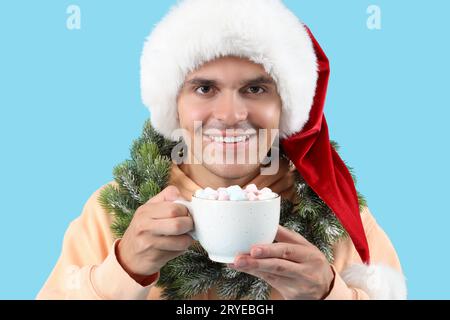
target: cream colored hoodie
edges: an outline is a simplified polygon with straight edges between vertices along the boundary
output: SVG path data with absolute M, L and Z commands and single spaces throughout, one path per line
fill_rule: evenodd
M 114 240 L 110 228 L 112 216 L 104 211 L 98 201 L 99 194 L 104 185 L 92 194 L 85 205 L 80 216 L 71 222 L 65 234 L 62 251 L 57 263 L 45 284 L 38 294 L 36 299 L 160 299 L 161 288 L 154 286 L 160 274 L 153 275 L 148 286 L 143 286 L 133 280 L 123 269 L 117 260 L 115 250 L 120 239 Z M 369 245 L 371 260 L 371 266 L 363 265 L 351 241 L 348 237 L 338 242 L 334 247 L 335 260 L 333 266 L 335 277 L 333 287 L 327 299 L 397 299 L 406 298 L 406 289 L 398 257 L 389 239 L 377 223 L 367 207 L 361 213 L 363 224 Z M 257 186 L 261 188 L 267 186 L 285 198 L 294 199 L 292 169 L 282 171 L 278 176 L 263 181 L 259 178 Z M 189 200 L 194 192 L 199 186 L 180 170 L 179 166 L 173 165 L 169 183 L 178 187 L 183 197 Z M 194 297 L 194 299 L 219 299 L 213 288 L 205 294 Z M 271 299 L 282 299 L 279 293 L 272 289 Z

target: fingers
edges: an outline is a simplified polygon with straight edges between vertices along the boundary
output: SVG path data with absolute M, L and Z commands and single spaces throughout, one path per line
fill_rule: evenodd
M 180 192 L 176 186 L 170 185 L 163 190 L 158 194 L 147 201 L 147 203 L 155 203 L 167 201 L 173 201 L 180 198 L 181 196 Z
M 159 219 L 153 222 L 151 226 L 151 230 L 150 230 L 153 235 L 167 236 L 174 235 L 181 235 L 186 233 L 192 230 L 194 226 L 192 218 L 188 216 L 179 217 L 166 219 Z
M 267 282 L 270 286 L 276 289 L 278 289 L 278 284 L 282 281 L 292 282 L 292 279 L 264 272 L 262 272 L 250 269 L 237 269 L 238 270 L 245 273 L 252 275 Z M 236 269 L 232 264 L 230 267 Z
M 249 271 L 259 273 L 268 273 L 279 276 L 290 278 L 295 278 L 299 276 L 299 265 L 291 261 L 276 258 L 256 259 L 252 258 L 248 256 L 240 256 L 237 257 L 233 266 L 235 269 L 240 270 L 245 272 Z
M 277 258 L 299 263 L 307 261 L 309 257 L 313 252 L 309 247 L 302 244 L 276 243 L 266 245 L 259 245 L 252 247 L 250 254 L 251 257 L 259 259 L 264 258 Z
M 286 284 L 292 284 L 294 281 L 294 279 L 290 277 L 285 277 L 284 275 L 280 275 L 272 273 L 262 271 L 258 269 L 247 267 L 238 267 L 232 263 L 229 267 L 248 274 L 252 275 L 265 281 L 272 287 L 276 289 L 281 292 Z
M 188 209 L 183 205 L 171 202 L 161 202 L 159 203 L 147 203 L 139 208 L 140 213 L 153 219 L 164 219 L 180 217 L 188 216 Z
M 193 244 L 194 240 L 188 235 L 175 235 L 177 236 L 173 236 L 159 237 L 155 238 L 154 245 L 155 248 L 164 251 L 184 251 L 186 250 Z
M 184 206 L 180 204 L 173 203 L 173 201 L 181 198 L 181 194 L 177 187 L 171 185 L 167 187 L 162 191 L 158 194 L 149 200 L 136 211 L 136 213 L 147 215 L 154 219 L 162 219 L 179 217 L 184 216 L 188 216 L 188 209 Z

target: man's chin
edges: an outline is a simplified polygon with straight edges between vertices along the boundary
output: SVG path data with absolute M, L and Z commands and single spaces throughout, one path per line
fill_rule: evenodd
M 203 164 L 208 170 L 216 175 L 221 177 L 225 179 L 238 179 L 252 175 L 255 175 L 256 171 L 258 171 L 260 166 L 257 164 Z

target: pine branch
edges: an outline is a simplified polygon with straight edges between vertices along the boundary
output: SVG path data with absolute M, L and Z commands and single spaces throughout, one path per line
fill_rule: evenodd
M 323 202 L 308 185 L 303 189 L 303 193 L 301 196 L 302 202 L 301 200 L 297 206 L 296 205 L 298 214 L 303 218 L 307 217 L 316 218 L 320 216 L 320 213 L 323 207 Z
M 122 163 L 118 165 L 113 169 L 113 173 L 115 177 L 116 182 L 124 189 L 128 191 L 129 195 L 134 199 L 138 201 L 140 200 L 139 191 L 139 187 L 140 181 L 136 166 L 134 162 L 135 161 L 127 160 Z
M 238 300 L 248 296 L 251 287 L 255 280 L 255 277 L 245 273 L 240 272 L 233 278 L 228 278 L 222 277 L 217 288 L 217 293 L 221 298 L 228 299 Z
M 336 152 L 339 152 L 340 147 L 338 143 L 335 141 L 330 139 L 330 143 L 333 148 L 334 148 Z
M 151 124 L 150 120 L 149 119 L 145 122 L 144 126 L 143 135 L 143 139 L 146 141 L 151 141 L 155 143 L 158 147 L 162 156 L 165 156 L 170 158 L 172 148 L 178 143 L 167 139 L 156 131 Z
M 367 205 L 367 201 L 365 197 L 358 191 L 357 190 L 357 194 L 359 206 L 360 211 L 362 211 L 364 207 L 365 207 L 369 206 Z
M 154 182 L 158 185 L 160 189 L 164 189 L 167 185 L 169 178 L 171 165 L 171 161 L 165 157 L 157 156 L 152 164 L 148 168 L 146 174 L 147 181 L 150 180 Z
M 213 287 L 220 276 L 220 271 L 221 265 L 217 263 L 211 263 L 206 256 L 199 255 L 198 253 L 191 251 L 170 261 L 161 270 L 161 277 L 156 286 L 164 287 L 163 296 L 168 299 L 189 299 L 196 295 L 205 293 L 208 290 Z M 177 295 L 173 295 L 175 291 Z
M 139 202 L 142 204 L 146 203 L 149 199 L 157 195 L 162 190 L 158 184 L 152 180 L 148 180 L 142 184 L 139 188 Z
M 165 286 L 161 294 L 161 299 L 172 300 L 182 300 L 189 299 L 197 295 L 205 293 L 213 287 L 215 283 L 215 274 L 206 274 L 206 273 L 201 276 L 194 276 L 191 274 L 187 276 L 183 279 L 180 278 L 172 279 L 169 286 Z
M 123 237 L 123 236 L 129 225 L 132 219 L 132 215 L 129 215 L 125 216 L 116 216 L 111 226 L 111 229 L 116 239 Z
M 103 208 L 108 213 L 112 213 L 118 217 L 127 216 L 133 215 L 135 210 L 137 206 L 136 202 L 124 193 L 120 191 L 118 187 L 110 184 L 100 191 L 99 202 Z
M 271 288 L 268 283 L 260 279 L 256 278 L 255 279 L 249 290 L 249 297 L 254 300 L 268 300 L 270 296 L 271 292 Z

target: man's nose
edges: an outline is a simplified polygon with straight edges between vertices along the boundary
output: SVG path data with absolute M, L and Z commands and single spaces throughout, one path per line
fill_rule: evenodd
M 220 120 L 225 124 L 229 126 L 235 125 L 237 123 L 246 120 L 248 116 L 248 111 L 244 101 L 233 93 L 226 93 L 221 96 L 216 102 L 217 103 L 214 109 L 214 117 L 219 120 Z

